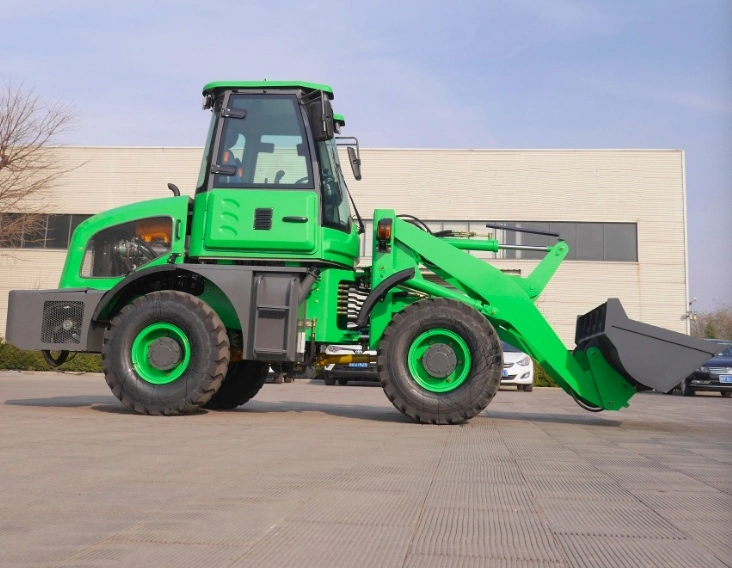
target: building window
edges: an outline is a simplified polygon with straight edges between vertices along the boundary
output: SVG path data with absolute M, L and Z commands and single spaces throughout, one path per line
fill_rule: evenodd
M 557 233 L 569 246 L 568 260 L 589 261 L 613 261 L 638 262 L 637 231 L 637 223 L 545 222 L 521 221 L 423 221 L 432 232 L 448 230 L 473 232 L 479 235 L 490 233 L 502 244 L 523 245 L 548 247 L 556 242 L 556 237 L 499 229 L 486 228 L 486 223 L 502 226 Z M 501 250 L 497 253 L 471 252 L 476 256 L 488 259 L 542 259 L 546 254 L 540 251 Z M 367 219 L 365 234 L 361 244 L 361 252 L 362 258 L 370 257 L 372 250 L 371 233 L 374 221 Z
M 62 250 L 67 250 L 73 232 L 79 224 L 92 216 L 87 214 L 54 214 L 50 215 L 43 215 L 39 222 L 28 228 L 22 226 L 11 231 L 18 237 L 4 243 L 7 248 L 40 248 Z M 7 226 L 11 223 L 21 222 L 30 216 L 14 213 L 7 214 L 0 214 L 0 234 L 3 230 L 3 225 Z

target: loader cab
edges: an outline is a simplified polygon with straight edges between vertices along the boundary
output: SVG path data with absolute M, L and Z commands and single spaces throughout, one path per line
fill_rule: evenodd
M 332 92 L 328 86 L 305 83 L 248 82 L 244 83 L 213 83 L 204 88 L 204 107 L 211 110 L 212 116 L 197 183 L 189 253 L 190 257 L 272 260 L 293 259 L 333 262 L 353 268 L 358 259 L 358 232 L 351 216 L 348 192 L 339 161 L 334 136 L 338 126 L 331 107 Z

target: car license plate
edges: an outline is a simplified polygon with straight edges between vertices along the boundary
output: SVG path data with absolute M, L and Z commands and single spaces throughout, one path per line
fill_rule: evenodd
M 350 362 L 349 367 L 355 367 L 364 368 L 368 367 L 368 363 L 351 363 Z
M 720 383 L 732 383 L 732 375 L 720 375 L 719 379 Z
M 507 377 L 508 376 L 508 372 L 505 368 L 503 371 L 503 377 Z

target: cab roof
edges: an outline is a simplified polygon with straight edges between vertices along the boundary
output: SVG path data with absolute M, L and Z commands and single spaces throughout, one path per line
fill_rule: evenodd
M 327 85 L 307 82 L 295 81 L 264 81 L 222 81 L 209 83 L 203 87 L 203 96 L 215 90 L 228 89 L 301 89 L 307 93 L 315 91 L 324 91 L 329 99 L 333 99 L 334 95 L 331 87 Z

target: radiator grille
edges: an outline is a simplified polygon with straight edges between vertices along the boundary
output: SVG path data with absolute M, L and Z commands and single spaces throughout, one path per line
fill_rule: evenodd
M 81 335 L 84 310 L 84 302 L 45 301 L 43 309 L 43 317 L 41 331 L 41 341 L 45 343 L 67 344 L 72 343 L 78 344 L 81 340 Z

